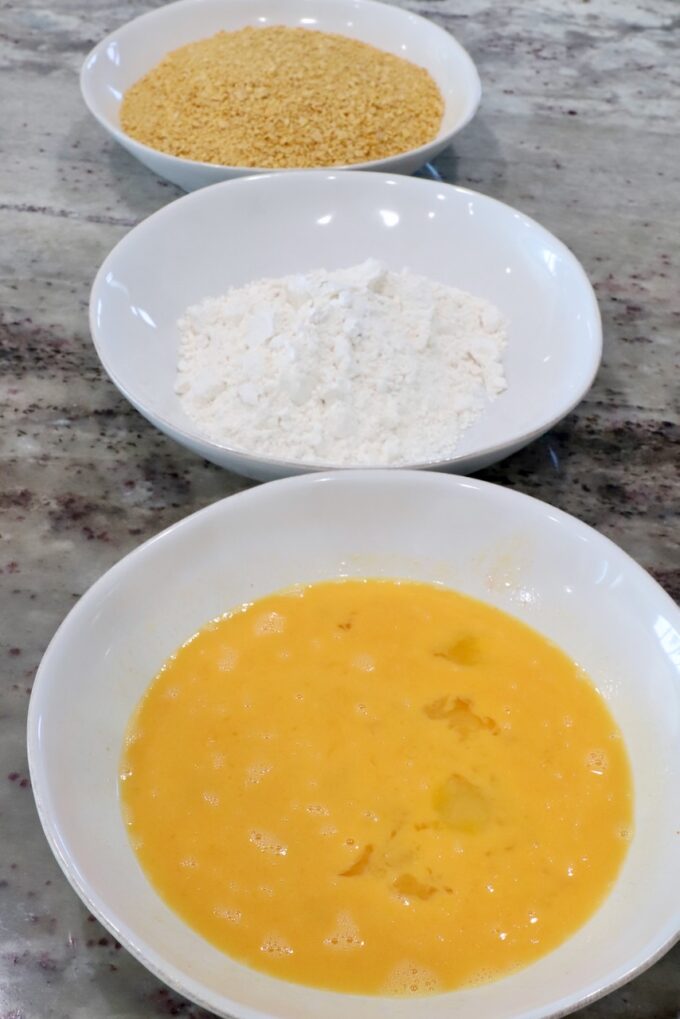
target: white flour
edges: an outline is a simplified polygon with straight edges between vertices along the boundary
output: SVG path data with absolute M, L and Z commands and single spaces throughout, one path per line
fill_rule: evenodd
M 406 271 L 393 273 L 372 259 L 353 268 L 254 282 L 188 309 L 179 324 L 181 339 L 176 389 L 185 412 L 209 439 L 241 450 L 273 458 L 339 466 L 408 464 L 451 457 L 461 434 L 505 386 L 501 357 L 505 342 L 505 327 L 499 312 L 488 302 Z

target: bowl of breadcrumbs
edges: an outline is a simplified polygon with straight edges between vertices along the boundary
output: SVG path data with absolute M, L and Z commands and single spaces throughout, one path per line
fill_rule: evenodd
M 348 168 L 412 173 L 437 155 L 475 114 L 481 95 L 480 79 L 468 54 L 450 34 L 424 18 L 394 6 L 368 0 L 178 0 L 131 21 L 100 42 L 86 58 L 81 74 L 81 89 L 88 108 L 110 134 L 147 167 L 188 191 L 233 177 L 280 170 Z

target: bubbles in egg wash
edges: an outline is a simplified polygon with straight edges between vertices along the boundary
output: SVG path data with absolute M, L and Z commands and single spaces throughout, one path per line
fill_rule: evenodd
M 277 856 L 286 856 L 288 851 L 287 846 L 280 840 L 268 833 L 257 830 L 252 830 L 249 834 L 248 841 L 256 848 L 262 852 L 271 854 Z
M 274 957 L 283 958 L 293 955 L 294 951 L 293 947 L 282 937 L 276 934 L 270 934 L 265 937 L 262 942 L 260 947 L 260 951 Z
M 403 961 L 396 965 L 389 975 L 384 987 L 384 993 L 391 995 L 408 996 L 429 994 L 437 991 L 440 987 L 440 981 L 436 973 L 427 967 L 416 962 Z
M 240 910 L 231 907 L 221 906 L 216 906 L 213 911 L 214 915 L 218 918 L 229 922 L 229 923 L 236 924 L 240 923 L 242 919 L 242 914 Z
M 233 648 L 229 646 L 226 646 L 221 649 L 217 664 L 220 672 L 232 672 L 238 663 L 239 656 L 237 651 Z
M 345 951 L 362 948 L 365 944 L 357 925 L 349 912 L 343 911 L 337 915 L 335 926 L 331 934 L 323 939 L 323 944 L 333 950 Z
M 607 755 L 601 749 L 596 749 L 588 752 L 586 759 L 587 766 L 592 774 L 600 776 L 606 772 L 608 765 Z
M 264 762 L 255 762 L 247 766 L 246 773 L 246 785 L 259 785 L 263 778 L 271 772 L 273 767 L 271 764 Z
M 353 667 L 363 672 L 373 672 L 375 669 L 375 660 L 369 653 L 359 653 L 353 658 L 352 663 Z
M 275 611 L 270 611 L 259 616 L 254 625 L 253 629 L 256 636 L 260 636 L 283 633 L 285 629 L 286 619 L 284 615 Z

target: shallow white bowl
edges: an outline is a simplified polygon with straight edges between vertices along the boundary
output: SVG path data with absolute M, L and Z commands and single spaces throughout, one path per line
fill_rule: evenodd
M 509 321 L 505 361 L 508 390 L 488 406 L 447 459 L 423 465 L 467 474 L 512 453 L 547 430 L 577 404 L 591 384 L 601 358 L 601 327 L 596 298 L 581 266 L 567 248 L 534 221 L 500 202 L 462 188 L 418 179 L 356 172 L 298 171 L 219 184 L 171 203 L 132 230 L 107 257 L 93 284 L 90 305 L 90 329 L 103 367 L 123 394 L 154 425 L 203 457 L 242 474 L 266 480 L 335 464 L 314 465 L 264 458 L 257 449 L 239 450 L 210 441 L 184 413 L 174 391 L 178 343 L 177 320 L 190 305 L 256 279 L 324 268 L 331 270 L 376 257 L 396 271 L 405 267 L 492 301 Z
M 680 610 L 645 572 L 606 538 L 569 516 L 524 495 L 486 483 L 441 474 L 401 471 L 360 471 L 288 479 L 228 498 L 183 520 L 126 557 L 93 586 L 70 613 L 45 653 L 33 688 L 28 721 L 28 751 L 34 795 L 48 840 L 69 881 L 89 908 L 138 959 L 169 984 L 219 1015 L 246 1019 L 451 1019 L 531 1019 L 563 1015 L 626 981 L 670 947 L 680 931 Z M 325 992 L 283 982 L 235 963 L 190 930 L 160 900 L 140 870 L 123 826 L 117 795 L 117 769 L 126 724 L 137 701 L 165 659 L 202 625 L 230 608 L 298 582 L 365 575 L 410 578 L 445 584 L 506 610 L 545 634 L 589 671 L 621 727 L 631 759 L 635 786 L 635 836 L 613 892 L 592 919 L 563 946 L 528 968 L 494 984 L 422 999 L 384 999 Z
M 102 40 L 86 58 L 81 73 L 81 91 L 89 110 L 115 139 L 152 171 L 189 191 L 234 177 L 268 171 L 264 168 L 248 168 L 210 164 L 168 155 L 135 141 L 120 129 L 119 110 L 123 93 L 173 49 L 212 35 L 221 29 L 232 31 L 248 26 L 284 25 L 305 27 L 352 37 L 407 59 L 427 69 L 439 87 L 446 104 L 439 134 L 428 144 L 385 159 L 359 164 L 355 168 L 411 173 L 435 157 L 472 118 L 480 102 L 481 87 L 477 71 L 468 54 L 450 34 L 424 18 L 394 6 L 370 0 L 179 0 L 134 19 Z

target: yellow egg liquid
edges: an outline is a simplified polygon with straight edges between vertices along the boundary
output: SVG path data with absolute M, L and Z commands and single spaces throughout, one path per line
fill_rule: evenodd
M 344 992 L 393 995 L 432 993 L 494 979 L 526 965 L 559 945 L 592 915 L 614 882 L 631 838 L 632 784 L 625 746 L 605 703 L 587 677 L 561 650 L 517 620 L 479 601 L 431 585 L 371 580 L 322 583 L 265 598 L 205 627 L 167 662 L 148 689 L 130 723 L 121 764 L 120 789 L 125 821 L 137 855 L 149 880 L 168 905 L 209 942 L 247 965 L 287 980 Z

